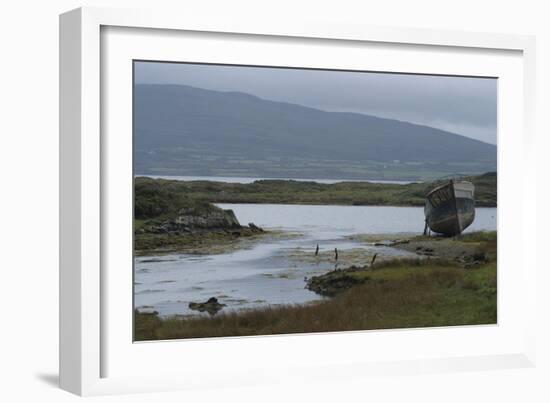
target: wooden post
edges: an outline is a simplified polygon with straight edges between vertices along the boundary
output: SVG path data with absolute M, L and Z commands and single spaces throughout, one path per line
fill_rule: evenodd
M 373 270 L 374 268 L 374 263 L 376 259 L 377 255 L 377 253 L 375 253 L 371 261 L 370 266 Z

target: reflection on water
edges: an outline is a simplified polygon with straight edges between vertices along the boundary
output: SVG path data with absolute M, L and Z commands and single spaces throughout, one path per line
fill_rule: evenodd
M 212 297 L 216 297 L 227 306 L 224 311 L 272 305 L 310 302 L 323 298 L 304 288 L 304 278 L 334 269 L 334 263 L 326 261 L 304 263 L 291 259 L 292 252 L 299 248 L 313 252 L 319 243 L 321 253 L 338 248 L 341 255 L 352 249 L 363 248 L 368 252 L 389 256 L 406 256 L 410 253 L 393 248 L 361 244 L 345 238 L 354 234 L 378 234 L 421 233 L 424 225 L 423 209 L 419 207 L 345 206 L 321 206 L 250 204 L 218 204 L 225 209 L 233 209 L 241 224 L 252 222 L 267 229 L 276 229 L 299 233 L 298 237 L 290 239 L 276 237 L 264 239 L 248 248 L 224 254 L 203 256 L 180 254 L 159 257 L 143 256 L 135 258 L 135 306 L 153 308 L 163 315 L 197 315 L 196 311 L 189 310 L 188 302 L 203 302 Z M 465 231 L 496 230 L 496 208 L 476 208 L 476 221 Z

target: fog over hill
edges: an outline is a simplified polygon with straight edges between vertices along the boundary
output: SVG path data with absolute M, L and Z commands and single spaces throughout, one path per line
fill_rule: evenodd
M 427 179 L 448 174 L 473 174 L 496 170 L 496 146 L 446 131 L 396 120 L 349 112 L 329 112 L 294 104 L 270 101 L 245 93 L 211 91 L 182 85 L 138 84 L 134 86 L 134 124 L 135 174 L 285 177 L 367 179 Z

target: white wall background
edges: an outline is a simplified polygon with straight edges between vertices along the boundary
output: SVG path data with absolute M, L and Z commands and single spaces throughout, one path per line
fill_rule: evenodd
M 525 0 L 521 1 L 477 0 L 446 1 L 442 0 L 314 1 L 255 0 L 151 1 L 129 0 L 112 1 L 32 0 L 7 0 L 0 5 L 0 172 L 2 176 L 0 198 L 0 399 L 6 402 L 29 401 L 73 402 L 77 398 L 57 388 L 58 279 L 58 13 L 84 5 L 119 7 L 180 7 L 181 12 L 230 16 L 243 13 L 251 17 L 268 15 L 275 19 L 314 17 L 318 19 L 380 25 L 459 29 L 478 31 L 532 34 L 537 36 L 538 60 L 537 128 L 539 137 L 538 157 L 539 171 L 539 251 L 544 252 L 543 226 L 550 224 L 549 213 L 543 212 L 549 192 L 541 187 L 547 183 L 550 124 L 547 120 L 550 108 L 550 31 L 545 1 Z M 176 402 L 314 401 L 323 402 L 363 401 L 460 402 L 503 401 L 549 402 L 550 361 L 548 311 L 550 306 L 548 294 L 540 292 L 539 364 L 536 369 L 400 377 L 394 378 L 378 377 L 342 384 L 312 384 L 297 388 L 271 387 L 92 398 L 97 401 Z M 549 275 L 543 271 L 539 280 L 541 291 L 549 284 Z

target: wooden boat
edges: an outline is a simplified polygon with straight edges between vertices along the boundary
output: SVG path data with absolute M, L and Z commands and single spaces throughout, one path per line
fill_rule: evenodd
M 425 209 L 425 219 L 426 221 L 425 234 L 428 228 L 434 232 L 449 236 L 457 235 L 461 233 L 474 221 L 475 213 L 474 185 L 470 182 L 466 181 L 457 181 L 451 180 L 447 183 L 439 186 L 430 191 L 426 196 Z

